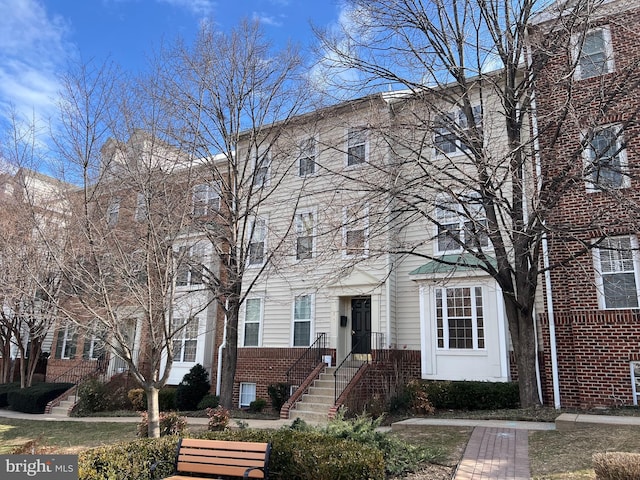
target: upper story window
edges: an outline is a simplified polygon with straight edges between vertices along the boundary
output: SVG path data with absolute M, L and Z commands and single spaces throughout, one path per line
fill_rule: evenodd
M 258 218 L 251 221 L 249 227 L 249 240 L 247 256 L 249 265 L 256 266 L 263 265 L 265 261 L 266 251 L 266 233 L 267 229 L 266 220 L 263 218 Z
M 262 308 L 263 302 L 261 298 L 248 298 L 245 303 L 245 318 L 244 325 L 243 346 L 247 347 L 252 346 L 256 347 L 260 345 L 260 328 L 262 320 Z
M 471 125 L 463 111 L 461 110 L 447 114 L 437 115 L 434 124 L 434 145 L 436 154 L 441 155 L 453 154 L 465 151 L 472 140 L 475 132 L 481 137 L 483 133 L 482 126 L 482 110 L 480 105 L 472 107 L 473 119 L 475 126 Z
M 119 216 L 120 204 L 120 198 L 114 198 L 110 203 L 107 210 L 106 219 L 108 226 L 112 227 L 116 225 L 118 221 Z
M 626 188 L 630 186 L 630 179 L 627 173 L 627 162 L 625 145 L 622 134 L 622 128 L 616 124 L 595 130 L 586 141 L 586 147 L 584 151 L 585 169 L 588 190 L 593 191 L 605 189 L 613 189 Z
M 436 251 L 440 253 L 447 252 L 461 252 L 463 248 L 476 249 L 489 247 L 490 243 L 487 231 L 486 215 L 480 199 L 476 194 L 458 198 L 465 203 L 461 203 L 447 194 L 441 194 L 437 200 L 435 216 L 437 233 Z
M 77 326 L 71 323 L 68 323 L 58 330 L 57 340 L 55 349 L 54 358 L 61 359 L 70 359 L 75 357 L 77 344 L 78 330 Z
M 195 244 L 189 247 L 185 246 L 179 247 L 177 258 L 178 264 L 176 278 L 176 286 L 186 286 L 201 285 L 203 281 L 205 254 L 205 244 Z
M 349 128 L 347 136 L 347 166 L 351 166 L 361 164 L 367 162 L 367 139 L 366 130 L 362 128 Z
M 369 247 L 368 240 L 368 206 L 357 206 L 346 207 L 343 212 L 344 219 L 343 222 L 343 256 L 367 256 Z
M 136 199 L 136 203 L 134 215 L 134 220 L 138 222 L 142 222 L 146 220 L 148 212 L 146 200 L 144 193 L 137 193 Z
M 315 229 L 314 215 L 314 211 L 303 211 L 296 213 L 295 219 L 296 241 L 296 259 L 301 260 L 313 258 L 314 252 L 314 227 Z
M 106 340 L 108 333 L 104 325 L 95 320 L 90 330 L 88 330 L 84 340 L 83 349 L 83 358 L 88 359 L 103 359 L 106 353 Z
M 259 187 L 268 186 L 270 183 L 271 157 L 270 147 L 266 146 L 261 146 L 253 151 L 252 158 L 253 156 L 254 170 L 253 185 Z
M 300 146 L 301 154 L 299 160 L 299 168 L 298 173 L 300 177 L 305 177 L 316 173 L 316 165 L 317 143 L 315 138 L 311 137 L 303 141 Z
M 220 204 L 220 197 L 219 190 L 216 185 L 210 184 L 198 184 L 193 187 L 192 201 L 193 205 L 193 216 L 198 217 L 209 215 L 213 212 L 219 210 Z
M 590 78 L 603 75 L 614 71 L 613 49 L 612 46 L 610 28 L 606 26 L 587 31 L 586 33 L 574 36 L 573 41 L 573 52 L 575 64 L 575 72 L 574 77 L 578 80 Z
M 639 304 L 639 275 L 640 269 L 637 236 L 623 236 L 621 237 L 612 237 L 604 239 L 598 247 L 593 250 L 596 279 L 600 308 L 607 309 L 637 308 Z

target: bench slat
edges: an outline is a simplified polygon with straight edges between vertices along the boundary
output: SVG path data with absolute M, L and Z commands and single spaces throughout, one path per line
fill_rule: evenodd
M 202 449 L 182 448 L 178 457 L 189 456 L 206 458 L 211 457 L 234 458 L 245 459 L 264 460 L 266 456 L 266 452 L 245 452 L 225 450 L 208 450 Z
M 232 441 L 195 439 L 185 438 L 182 441 L 182 447 L 192 447 L 208 449 L 232 450 L 243 451 L 266 451 L 268 443 L 234 441 Z
M 216 465 L 190 464 L 188 470 L 178 468 L 179 473 L 194 473 L 222 475 L 242 477 L 247 468 L 240 466 Z M 264 478 L 264 473 L 260 470 L 252 470 L 249 475 L 250 478 Z
M 178 471 L 184 471 L 189 468 L 190 465 L 230 465 L 241 466 L 245 468 L 254 467 L 261 467 L 264 465 L 264 461 L 249 460 L 241 459 L 234 459 L 215 457 L 210 457 L 206 458 L 189 456 L 187 457 L 181 457 L 178 461 Z

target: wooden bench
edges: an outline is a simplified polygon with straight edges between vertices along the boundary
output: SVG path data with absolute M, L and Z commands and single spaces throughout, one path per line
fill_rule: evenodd
M 175 473 L 165 480 L 185 480 L 197 478 L 203 479 L 216 478 L 215 476 L 268 479 L 268 467 L 271 443 L 192 439 L 185 438 L 179 440 L 175 464 Z M 152 468 L 152 473 L 156 466 L 155 464 Z

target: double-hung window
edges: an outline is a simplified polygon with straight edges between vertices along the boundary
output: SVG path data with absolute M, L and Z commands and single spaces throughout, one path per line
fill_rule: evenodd
M 194 217 L 200 217 L 209 215 L 213 212 L 219 210 L 220 202 L 219 188 L 213 184 L 198 184 L 193 187 L 192 201 L 193 207 L 193 213 Z
M 315 174 L 316 170 L 316 165 L 317 143 L 315 138 L 311 137 L 303 141 L 300 146 L 300 150 L 301 152 L 299 160 L 299 177 L 305 177 Z
M 107 209 L 106 219 L 108 227 L 113 227 L 117 224 L 119 216 L 120 206 L 120 198 L 115 198 L 111 200 Z
M 347 135 L 347 166 L 352 166 L 366 163 L 367 159 L 367 136 L 365 128 L 349 128 Z
M 368 241 L 368 207 L 356 205 L 350 207 L 346 207 L 343 212 L 343 254 L 345 257 L 352 256 L 359 256 L 363 257 L 368 255 L 368 250 L 369 246 Z
M 176 286 L 188 286 L 201 285 L 203 281 L 205 254 L 205 244 L 195 244 L 189 247 L 185 246 L 179 248 L 176 260 L 178 263 L 177 267 Z
M 473 115 L 473 123 L 472 125 L 463 110 L 445 114 L 437 115 L 435 119 L 433 127 L 434 131 L 434 147 L 436 155 L 444 155 L 455 154 L 467 150 L 472 142 L 476 140 L 481 141 L 483 136 L 482 115 L 482 109 L 480 105 L 472 106 L 471 114 Z
M 197 343 L 199 324 L 199 319 L 195 317 L 186 320 L 183 318 L 173 317 L 173 328 L 175 333 L 173 341 L 173 345 L 174 361 L 179 362 L 187 362 L 192 363 L 196 361 Z
M 147 218 L 148 212 L 145 194 L 143 193 L 137 193 L 136 199 L 136 203 L 134 217 L 135 222 L 144 222 Z
M 611 125 L 594 130 L 590 135 L 586 135 L 584 155 L 585 163 L 585 173 L 588 191 L 596 191 L 604 189 L 613 189 L 626 188 L 630 186 L 630 179 L 627 173 L 627 164 L 625 144 L 623 138 L 621 125 Z
M 638 308 L 640 292 L 639 287 L 639 280 L 640 270 L 639 265 L 638 244 L 636 236 L 606 237 L 594 251 L 594 261 L 596 273 L 596 284 L 598 292 L 600 309 L 609 309 Z
M 606 26 L 589 30 L 583 34 L 577 34 L 572 38 L 575 66 L 575 70 L 574 79 L 580 80 L 603 75 L 614 71 L 615 67 L 613 57 L 613 52 L 610 29 Z
M 435 298 L 437 346 L 440 349 L 457 349 L 476 350 L 485 348 L 485 338 L 484 315 L 482 287 L 451 287 L 435 289 Z
M 255 149 L 252 156 L 254 164 L 253 181 L 253 185 L 259 187 L 268 186 L 270 182 L 271 160 L 271 154 L 269 146 L 260 146 L 259 148 Z
M 241 382 L 239 386 L 239 405 L 241 408 L 250 406 L 252 402 L 256 400 L 256 383 L 246 382 Z
M 54 357 L 60 359 L 70 359 L 75 357 L 77 345 L 78 330 L 76 325 L 69 323 L 60 329 L 58 332 L 56 348 Z
M 245 303 L 244 335 L 243 346 L 248 347 L 255 347 L 260 346 L 260 330 L 262 315 L 262 308 L 263 302 L 261 298 L 248 298 Z
M 248 265 L 255 266 L 263 265 L 265 261 L 266 251 L 266 240 L 267 226 L 265 218 L 256 218 L 250 222 L 248 235 L 249 239 L 248 250 L 247 254 L 248 260 Z
M 447 194 L 442 194 L 437 199 L 435 216 L 437 231 L 436 240 L 436 249 L 439 253 L 448 252 L 460 252 L 464 249 L 476 250 L 480 248 L 488 248 L 490 243 L 487 231 L 487 225 L 486 216 L 480 198 L 476 195 L 460 195 L 457 200 Z
M 313 296 L 309 294 L 296 296 L 294 300 L 293 325 L 293 347 L 303 347 L 311 345 L 311 333 L 313 309 Z
M 92 359 L 99 359 L 103 358 L 105 354 L 105 350 L 107 331 L 105 327 L 97 321 L 95 321 L 91 329 L 87 333 L 89 334 L 84 338 L 83 353 L 83 358 Z
M 303 211 L 296 213 L 295 219 L 296 243 L 296 260 L 303 260 L 313 258 L 314 248 L 314 230 L 315 226 L 314 221 L 314 211 Z

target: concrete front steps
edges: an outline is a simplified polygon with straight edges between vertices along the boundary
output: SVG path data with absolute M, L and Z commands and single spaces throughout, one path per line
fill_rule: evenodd
M 335 382 L 334 377 L 335 367 L 327 367 L 305 394 L 302 397 L 289 412 L 289 418 L 292 420 L 299 418 L 308 423 L 326 423 L 328 420 L 328 414 L 335 401 Z
M 51 408 L 50 415 L 56 417 L 69 417 L 71 411 L 73 407 L 74 407 L 78 400 L 76 395 L 69 395 L 66 400 L 62 400 L 59 405 Z

